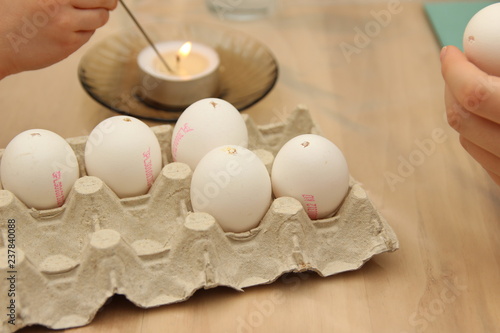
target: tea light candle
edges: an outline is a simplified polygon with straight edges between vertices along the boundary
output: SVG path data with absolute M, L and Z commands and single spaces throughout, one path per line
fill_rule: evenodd
M 219 56 L 214 49 L 202 43 L 179 41 L 167 41 L 155 44 L 157 49 L 172 70 L 168 70 L 159 58 L 151 46 L 147 47 L 140 52 L 137 59 L 139 67 L 142 73 L 142 97 L 147 102 L 164 106 L 182 108 L 187 106 L 198 100 L 209 97 L 216 97 L 218 90 L 218 82 L 217 73 L 220 63 Z

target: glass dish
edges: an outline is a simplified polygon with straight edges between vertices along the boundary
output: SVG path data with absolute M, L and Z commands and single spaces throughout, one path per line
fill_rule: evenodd
M 221 63 L 219 69 L 219 94 L 214 96 L 228 101 L 241 111 L 255 104 L 270 92 L 275 85 L 278 75 L 278 64 L 269 49 L 258 41 L 240 32 L 218 26 L 192 22 L 176 23 L 161 22 L 154 24 L 142 24 L 154 42 L 173 40 L 197 41 L 212 47 L 218 52 Z M 135 26 L 130 29 L 107 38 L 90 49 L 81 59 L 78 70 L 79 79 L 86 92 L 99 103 L 116 112 L 143 119 L 167 122 L 175 122 L 183 110 L 176 109 L 158 104 L 146 103 L 141 99 L 141 91 L 147 88 L 147 82 L 142 82 L 136 59 L 139 52 L 149 44 Z

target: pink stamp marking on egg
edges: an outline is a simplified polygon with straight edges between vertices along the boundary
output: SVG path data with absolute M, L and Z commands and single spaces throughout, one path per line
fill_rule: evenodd
M 185 123 L 179 130 L 176 135 L 173 142 L 172 155 L 175 161 L 176 158 L 178 147 L 179 144 L 182 139 L 185 135 L 185 134 L 194 130 L 193 128 L 190 128 L 188 123 Z
M 315 199 L 314 195 L 306 194 L 302 194 L 302 198 L 307 202 L 306 205 L 306 211 L 309 217 L 313 220 L 317 219 L 318 215 L 318 210 L 316 202 L 315 204 Z
M 63 205 L 65 200 L 64 192 L 61 179 L 62 178 L 60 169 L 59 171 L 53 172 L 52 174 L 53 186 L 57 204 L 58 208 L 59 207 Z
M 145 173 L 148 188 L 149 187 L 151 187 L 154 181 L 154 177 L 153 172 L 151 154 L 151 150 L 149 146 L 148 149 L 144 152 L 143 153 L 143 162 Z
M 314 195 L 304 194 L 302 196 L 305 201 L 315 201 L 315 199 Z

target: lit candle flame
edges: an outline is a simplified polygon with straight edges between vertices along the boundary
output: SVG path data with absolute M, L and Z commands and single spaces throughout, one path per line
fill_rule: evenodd
M 192 43 L 190 42 L 185 42 L 181 47 L 178 52 L 178 55 L 181 57 L 185 57 L 189 55 L 191 51 L 192 45 Z

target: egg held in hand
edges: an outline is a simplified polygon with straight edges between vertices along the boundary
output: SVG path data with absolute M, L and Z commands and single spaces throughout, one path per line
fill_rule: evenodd
M 321 136 L 312 134 L 303 134 L 295 137 L 288 141 L 278 152 L 273 163 L 271 176 L 273 192 L 276 197 L 288 196 L 297 199 L 302 205 L 310 218 L 314 220 L 329 217 L 336 211 L 346 195 L 349 187 L 349 173 L 346 160 L 339 148 L 329 140 Z
M 88 175 L 98 177 L 115 192 L 118 197 L 123 198 L 146 194 L 161 170 L 162 166 L 162 158 L 160 144 L 154 132 L 143 122 L 138 119 L 128 116 L 116 116 L 104 120 L 96 126 L 88 137 L 85 149 L 85 166 Z
M 190 192 L 192 207 L 195 212 L 204 212 L 213 216 L 225 232 L 244 232 L 257 227 L 269 208 L 272 200 L 272 194 L 270 176 L 264 164 L 255 153 L 243 147 L 235 145 L 224 145 L 211 150 L 201 159 L 193 173 Z
M 198 101 L 192 104 L 182 113 L 174 127 L 171 148 L 173 161 L 188 164 L 193 171 L 203 156 L 211 150 L 222 145 L 238 145 L 246 148 L 248 144 L 248 133 L 245 122 L 237 109 L 230 103 L 221 99 L 215 98 L 207 98 Z
M 500 3 L 494 3 L 482 9 L 475 14 L 468 23 L 464 32 L 463 43 L 464 53 L 471 62 L 488 74 L 500 77 Z
M 41 210 L 55 208 L 63 205 L 74 183 L 79 177 L 79 165 L 75 154 L 70 145 L 59 135 L 50 131 L 42 129 L 31 129 L 18 134 L 6 147 L 1 160 L 0 175 L 4 189 L 8 190 L 29 207 Z

